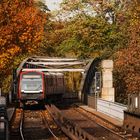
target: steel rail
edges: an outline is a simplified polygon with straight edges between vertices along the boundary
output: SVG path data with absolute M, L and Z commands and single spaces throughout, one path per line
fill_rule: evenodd
M 23 133 L 23 127 L 24 115 L 24 111 L 22 111 L 21 117 L 19 130 L 20 134 L 22 140 L 25 140 Z
M 57 108 L 55 105 L 49 105 L 51 106 L 46 106 L 46 107 L 48 111 L 51 115 L 55 121 L 58 126 L 60 126 L 61 129 L 66 136 L 73 140 L 81 139 L 84 140 L 97 140 L 97 139 L 92 137 L 91 135 L 84 131 L 76 125 L 75 125 L 69 120 L 62 115 L 61 116 L 61 111 L 58 109 Z M 52 112 L 51 110 L 53 110 L 53 114 Z
M 43 111 L 41 111 L 42 115 L 43 122 L 44 122 L 47 128 L 52 135 L 56 140 L 60 140 L 59 139 L 53 132 L 54 131 L 52 131 L 47 119 L 46 118 L 45 112 Z
M 126 137 L 121 135 L 117 132 L 114 131 L 110 129 L 105 126 L 98 123 L 92 119 L 87 115 L 83 113 L 79 110 L 75 108 L 73 109 L 78 112 L 82 115 L 86 117 L 90 120 L 92 121 L 98 125 L 105 129 L 113 135 L 114 135 L 119 138 L 122 139 L 127 140 L 127 138 Z M 108 124 L 109 124 L 109 123 L 108 122 Z
M 87 115 L 79 110 L 78 110 L 74 108 L 73 109 L 78 112 L 83 116 L 94 122 L 95 124 L 103 128 L 108 131 L 108 135 L 109 133 L 111 138 L 112 135 L 112 137 L 123 140 L 127 140 L 128 139 L 127 136 L 124 135 L 119 133 L 120 132 L 116 132 L 110 129 L 103 125 L 98 123 L 91 118 Z M 60 113 L 60 114 L 57 112 L 54 108 L 53 112 L 54 110 L 57 115 L 58 113 L 59 115 L 58 114 L 59 117 L 60 118 L 61 118 L 60 122 L 61 124 L 61 119 L 63 123 L 64 122 L 66 126 L 66 122 L 67 123 L 67 127 L 70 123 L 71 126 L 73 126 L 68 128 L 72 128 L 74 127 L 76 128 L 72 130 L 74 131 L 75 129 L 76 131 L 81 133 L 86 134 L 86 132 L 84 130 L 80 129 L 80 127 L 75 127 L 78 126 L 76 125 L 72 125 L 72 121 L 71 123 L 68 119 L 67 121 L 67 118 L 64 117 L 63 119 L 63 114 L 61 117 L 61 114 L 60 116 L 61 112 Z M 90 135 L 88 139 L 93 139 L 97 140 L 96 139 L 95 137 L 94 139 L 94 135 L 92 138 L 91 137 Z M 53 108 L 53 105 L 52 106 Z M 79 132 L 78 130 L 79 129 Z

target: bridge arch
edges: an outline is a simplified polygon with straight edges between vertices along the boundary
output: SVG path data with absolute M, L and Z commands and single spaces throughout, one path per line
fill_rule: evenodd
M 90 93 L 90 89 L 94 81 L 95 73 L 98 69 L 97 69 L 101 61 L 101 59 L 99 58 L 94 58 L 96 59 L 91 59 L 89 63 L 86 67 L 85 72 L 83 75 L 83 78 L 81 82 L 81 90 L 80 88 L 81 92 L 80 90 L 81 94 L 81 99 L 86 105 L 87 103 L 88 96 Z
M 87 104 L 87 99 L 90 92 L 90 89 L 93 83 L 94 77 L 98 67 L 101 61 L 101 59 L 97 58 L 93 59 L 83 60 L 75 58 L 50 58 L 46 57 L 32 56 L 33 57 L 29 57 L 23 60 L 19 66 L 16 71 L 16 77 L 14 78 L 18 78 L 20 71 L 24 70 L 31 70 L 35 69 L 40 71 L 55 72 L 80 72 L 84 75 L 83 76 L 81 80 L 80 91 L 81 94 L 80 97 L 82 101 L 86 104 Z M 16 84 L 11 84 L 14 85 L 16 86 Z M 15 87 L 13 86 L 13 88 L 17 88 Z M 16 91 L 14 90 L 13 90 L 14 92 Z M 12 80 L 15 81 L 17 80 Z M 12 93 L 15 94 L 17 93 Z M 76 65 L 76 69 L 75 67 Z

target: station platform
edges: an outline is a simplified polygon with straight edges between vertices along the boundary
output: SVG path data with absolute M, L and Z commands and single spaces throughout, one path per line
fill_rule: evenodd
M 9 123 L 10 122 L 14 114 L 15 110 L 15 108 L 13 107 L 9 108 L 7 108 L 7 114 Z
M 81 103 L 76 103 L 75 105 L 88 112 L 103 120 L 106 122 L 107 122 L 116 127 L 121 128 L 123 125 L 123 121 L 120 121 L 107 115 L 103 113 L 99 112 L 96 110 L 88 106 Z

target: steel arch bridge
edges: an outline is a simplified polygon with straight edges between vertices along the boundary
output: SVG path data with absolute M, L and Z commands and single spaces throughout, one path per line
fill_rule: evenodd
M 82 73 L 83 76 L 82 77 L 80 88 L 81 97 L 80 97 L 82 101 L 86 104 L 87 104 L 87 97 L 90 92 L 90 89 L 93 83 L 94 77 L 98 67 L 101 61 L 102 60 L 98 58 L 92 59 L 87 59 L 69 58 L 54 58 L 37 56 L 34 56 L 24 59 L 16 70 L 16 73 L 13 74 L 14 79 L 16 79 L 21 71 L 31 71 L 33 70 L 45 72 L 63 72 L 78 72 Z M 15 91 L 16 85 L 13 79 L 12 86 L 12 93 L 16 95 Z

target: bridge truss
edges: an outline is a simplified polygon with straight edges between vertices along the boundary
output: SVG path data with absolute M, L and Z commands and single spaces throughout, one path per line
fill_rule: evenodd
M 83 103 L 87 103 L 87 95 L 89 94 L 91 85 L 92 85 L 94 78 L 96 70 L 97 72 L 97 67 L 99 64 L 101 60 L 97 58 L 95 59 L 86 59 L 71 58 L 50 58 L 46 57 L 32 56 L 34 57 L 29 57 L 22 61 L 18 68 L 17 67 L 16 73 L 16 77 L 18 77 L 20 72 L 23 71 L 33 71 L 33 70 L 45 72 L 55 72 L 53 73 L 61 72 L 59 73 L 68 72 L 78 72 L 82 73 L 83 77 L 82 76 L 81 85 L 80 87 L 81 99 L 85 102 Z

